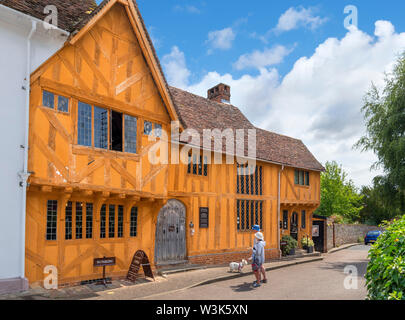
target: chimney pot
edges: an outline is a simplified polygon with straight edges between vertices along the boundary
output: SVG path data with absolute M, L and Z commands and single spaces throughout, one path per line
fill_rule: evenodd
M 207 95 L 208 99 L 211 100 L 221 103 L 230 103 L 231 94 L 230 91 L 230 87 L 225 84 L 221 83 L 216 86 L 208 90 Z

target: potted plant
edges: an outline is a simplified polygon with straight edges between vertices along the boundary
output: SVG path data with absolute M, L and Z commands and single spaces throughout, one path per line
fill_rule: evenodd
M 295 248 L 297 248 L 298 244 L 298 243 L 295 239 L 288 235 L 286 235 L 282 237 L 281 241 L 283 244 L 281 247 L 283 256 L 290 255 L 295 255 Z
M 314 244 L 313 240 L 308 237 L 303 237 L 301 240 L 301 244 L 303 248 L 303 249 L 307 250 L 307 253 L 313 253 L 314 251 Z

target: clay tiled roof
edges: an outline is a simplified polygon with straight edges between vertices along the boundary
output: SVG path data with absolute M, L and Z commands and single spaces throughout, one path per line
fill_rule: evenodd
M 48 5 L 54 5 L 58 10 L 58 27 L 68 32 L 72 32 L 77 24 L 92 13 L 97 6 L 94 0 L 19 0 L 0 0 L 0 4 L 21 12 L 41 20 L 44 20 L 47 15 L 44 12 L 44 8 Z
M 174 87 L 170 87 L 176 108 L 186 129 L 194 129 L 201 135 L 204 129 L 219 129 L 222 131 L 230 128 L 235 130 L 240 129 L 256 129 L 256 155 L 257 159 L 286 165 L 287 166 L 318 171 L 324 171 L 323 167 L 306 147 L 302 141 L 254 127 L 238 108 L 232 105 L 216 102 L 193 94 Z M 245 135 L 245 155 L 247 155 L 247 132 Z M 225 151 L 225 145 L 222 150 Z

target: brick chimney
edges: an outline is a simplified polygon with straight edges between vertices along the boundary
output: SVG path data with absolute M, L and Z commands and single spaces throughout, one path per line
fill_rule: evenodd
M 222 83 L 221 83 L 216 86 L 208 90 L 208 94 L 207 95 L 208 99 L 218 102 L 223 103 L 230 103 L 231 94 L 230 92 L 230 88 L 229 86 Z

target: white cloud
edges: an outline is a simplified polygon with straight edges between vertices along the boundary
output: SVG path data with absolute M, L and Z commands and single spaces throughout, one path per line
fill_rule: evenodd
M 405 48 L 405 33 L 396 33 L 393 25 L 387 21 L 376 21 L 374 35 L 370 35 L 352 27 L 342 39 L 330 38 L 318 46 L 311 57 L 301 57 L 286 76 L 281 80 L 276 68 L 262 67 L 258 68 L 259 74 L 255 76 L 245 75 L 236 79 L 230 74 L 222 75 L 216 72 L 208 72 L 198 83 L 190 83 L 191 72 L 187 69 L 184 57 L 177 47 L 176 55 L 172 53 L 164 58 L 168 63 L 170 57 L 182 56 L 182 63 L 175 68 L 165 66 L 165 70 L 169 80 L 180 74 L 181 81 L 172 84 L 205 97 L 207 89 L 221 82 L 231 85 L 232 104 L 238 106 L 242 111 L 255 125 L 281 134 L 285 134 L 302 140 L 322 164 L 329 160 L 335 160 L 342 164 L 357 186 L 369 184 L 377 172 L 369 172 L 369 168 L 376 158 L 372 153 L 362 153 L 351 148 L 365 130 L 361 110 L 363 97 L 373 81 L 377 86 L 383 85 L 384 73 L 390 71 L 399 55 Z
M 254 68 L 259 69 L 265 67 L 267 67 L 281 63 L 287 55 L 288 55 L 295 49 L 289 49 L 286 47 L 281 45 L 277 45 L 272 48 L 267 48 L 262 51 L 256 50 L 251 53 L 240 56 L 238 60 L 233 66 L 238 70 L 242 70 L 248 68 Z
M 191 5 L 186 5 L 184 6 L 180 5 L 176 5 L 173 9 L 174 11 L 179 12 L 185 12 L 193 14 L 200 14 L 201 12 L 201 10 L 195 6 Z
M 304 27 L 312 29 L 312 30 L 317 28 L 328 20 L 319 16 L 314 16 L 314 9 L 310 8 L 306 9 L 306 8 L 301 7 L 297 9 L 292 7 L 285 12 L 280 16 L 278 23 L 274 30 L 276 32 L 283 32 L 292 30 L 300 27 Z
M 236 35 L 232 28 L 225 28 L 225 29 L 214 31 L 209 32 L 208 36 L 208 40 L 205 42 L 210 45 L 211 49 L 214 49 L 227 50 L 231 48 Z
M 162 63 L 165 69 L 167 80 L 170 85 L 182 88 L 188 84 L 188 79 L 191 73 L 188 69 L 187 70 L 185 57 L 183 52 L 181 52 L 177 46 L 174 46 L 169 54 L 164 56 L 162 60 Z

